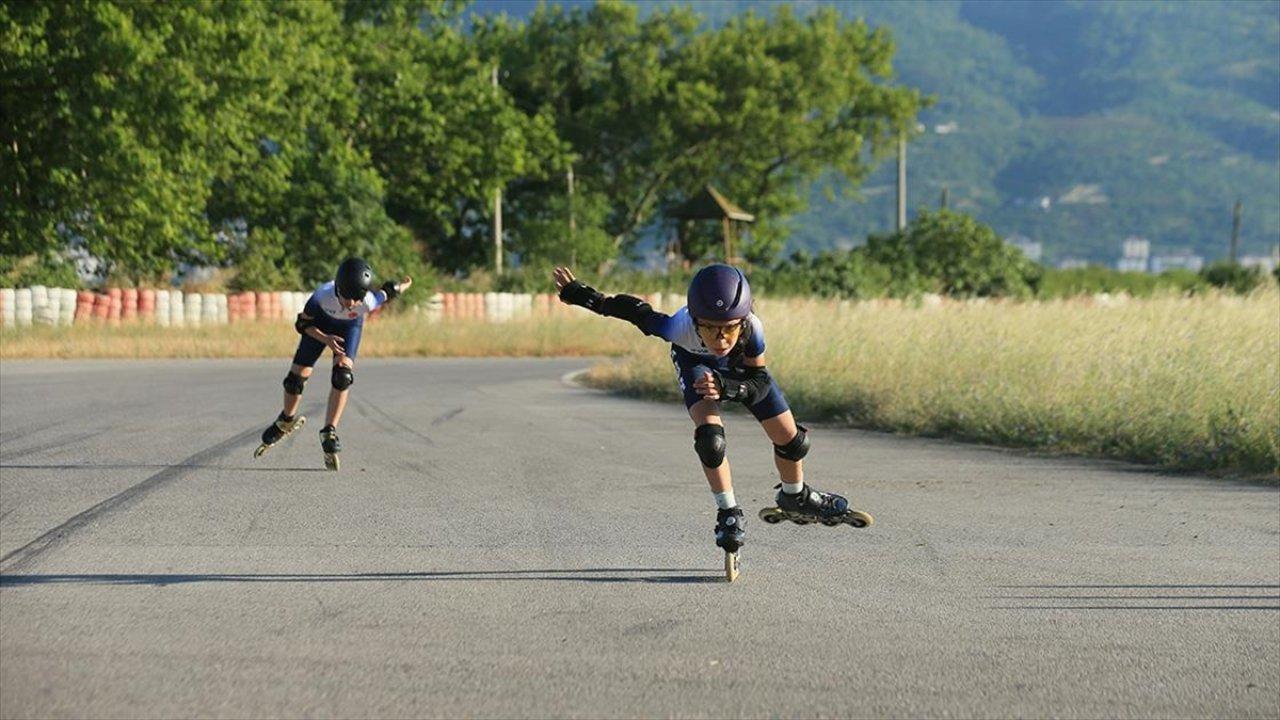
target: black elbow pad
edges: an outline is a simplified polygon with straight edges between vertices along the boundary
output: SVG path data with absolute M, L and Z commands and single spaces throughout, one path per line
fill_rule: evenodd
M 388 280 L 379 288 L 385 293 L 387 302 L 394 300 L 400 295 L 400 291 L 395 283 L 389 280 Z
M 306 317 L 301 313 L 299 313 L 296 318 L 295 323 L 295 329 L 300 335 L 304 335 L 307 328 L 314 326 L 314 319 Z
M 635 296 L 621 294 L 605 298 L 601 304 L 599 311 L 601 315 L 618 318 L 639 325 L 641 320 L 652 312 L 652 307 L 646 302 Z

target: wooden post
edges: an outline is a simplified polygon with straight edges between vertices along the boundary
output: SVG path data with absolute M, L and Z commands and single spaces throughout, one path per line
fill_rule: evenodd
M 676 236 L 672 253 L 671 264 L 674 265 L 678 264 L 678 267 L 682 267 L 684 262 L 683 247 L 687 221 L 678 218 L 676 225 Z M 670 265 L 668 269 L 670 272 Z
M 942 190 L 940 202 L 940 208 L 946 211 L 949 207 L 949 186 L 944 186 Z
M 899 137 L 898 143 L 897 212 L 897 230 L 903 230 L 906 225 L 906 148 L 905 131 Z
M 574 212 L 574 173 L 572 164 L 570 164 L 567 171 L 568 220 L 570 240 L 574 239 L 576 232 L 576 220 Z
M 1233 223 L 1229 255 L 1229 261 L 1233 264 L 1237 263 L 1238 252 L 1239 234 L 1241 222 L 1242 208 L 1242 202 L 1238 199 L 1234 205 L 1233 216 Z
M 732 257 L 731 222 L 727 216 L 722 219 L 722 228 L 724 248 L 725 263 L 732 263 Z
M 503 271 L 502 211 L 502 191 L 500 187 L 495 190 L 494 205 L 493 239 L 494 249 L 494 262 L 496 275 L 502 275 Z M 497 95 L 499 83 L 499 69 L 497 65 L 492 68 L 491 79 L 495 95 Z

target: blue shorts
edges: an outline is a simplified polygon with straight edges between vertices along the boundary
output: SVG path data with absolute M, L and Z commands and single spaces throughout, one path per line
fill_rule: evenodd
M 724 371 L 728 366 L 727 359 L 714 359 L 693 354 L 676 345 L 671 346 L 671 357 L 677 373 L 677 380 L 681 389 L 686 409 L 703 399 L 694 388 L 694 381 L 705 372 L 712 368 Z M 771 381 L 769 390 L 765 397 L 747 409 L 761 422 L 777 416 L 791 409 L 776 382 Z
M 317 323 L 316 327 L 327 334 L 338 335 L 343 338 L 343 346 L 346 356 L 354 361 L 357 354 L 362 332 L 363 321 L 340 324 L 327 324 Z M 305 367 L 313 367 L 327 346 L 304 333 L 301 337 L 293 359 L 293 364 Z

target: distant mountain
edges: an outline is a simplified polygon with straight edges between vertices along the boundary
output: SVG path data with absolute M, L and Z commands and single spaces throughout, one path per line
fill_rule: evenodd
M 1153 253 L 1187 249 L 1213 259 L 1226 253 L 1234 201 L 1243 200 L 1242 253 L 1263 254 L 1280 241 L 1280 2 L 1078 2 L 1069 0 L 917 2 L 791 2 L 800 13 L 824 4 L 891 31 L 897 43 L 898 80 L 935 96 L 937 103 L 920 117 L 924 130 L 908 147 L 908 207 L 937 206 L 946 187 L 952 207 L 972 213 L 1006 235 L 1020 234 L 1044 243 L 1047 260 L 1074 257 L 1110 263 L 1127 235 L 1151 239 Z M 819 248 L 860 243 L 868 233 L 889 229 L 893 223 L 895 169 L 889 161 L 858 190 L 859 200 L 844 197 L 838 179 L 830 178 L 814 189 L 810 210 L 795 219 L 791 247 Z M 720 0 L 692 5 L 714 25 L 742 12 L 770 13 L 777 4 L 758 0 Z M 474 2 L 471 13 L 503 11 L 517 17 L 529 14 L 536 2 Z M 643 11 L 676 4 L 667 0 L 637 2 Z

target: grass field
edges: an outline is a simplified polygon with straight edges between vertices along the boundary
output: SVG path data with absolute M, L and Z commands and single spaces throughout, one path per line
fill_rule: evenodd
M 1165 297 L 1101 305 L 1089 299 L 1030 303 L 951 304 L 932 308 L 892 302 L 843 305 L 825 301 L 765 303 L 757 310 L 766 325 L 766 360 L 799 417 L 862 427 L 1124 459 L 1181 469 L 1214 470 L 1275 476 L 1280 465 L 1280 296 L 1271 291 L 1246 298 L 1233 296 Z M 652 341 L 634 355 L 595 367 L 585 380 L 593 386 L 677 400 L 674 373 L 663 344 Z
M 600 355 L 620 355 L 632 347 L 638 333 L 619 323 L 606 323 L 582 310 L 580 316 L 554 316 L 519 322 L 489 323 L 478 320 L 454 320 L 447 323 L 428 322 L 424 316 L 411 314 L 391 315 L 365 325 L 358 357 L 438 357 L 493 356 L 526 357 Z M 289 358 L 299 342 L 291 321 L 251 321 L 224 325 L 171 328 L 136 323 L 113 326 L 91 323 L 66 327 L 36 326 L 19 330 L 0 330 L 0 359 L 45 358 Z
M 1174 468 L 1276 476 L 1280 467 L 1280 294 L 1271 290 L 1250 296 L 1166 297 L 1103 303 L 1088 299 L 1025 303 L 950 303 L 935 307 L 898 302 L 763 301 L 757 309 L 766 326 L 768 364 L 800 418 L 915 434 L 943 436 L 1058 452 L 1120 458 Z M 583 314 L 576 317 L 553 316 L 500 324 L 475 321 L 429 322 L 420 315 L 389 316 L 367 326 L 359 357 L 616 355 L 591 370 L 587 384 L 640 396 L 678 400 L 665 342 L 643 336 L 626 324 Z M 284 322 L 252 322 L 199 328 L 163 328 L 143 325 L 42 327 L 0 331 L 0 358 L 174 358 L 289 357 L 298 337 Z

